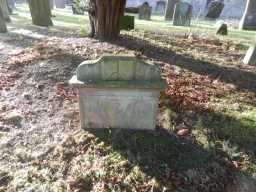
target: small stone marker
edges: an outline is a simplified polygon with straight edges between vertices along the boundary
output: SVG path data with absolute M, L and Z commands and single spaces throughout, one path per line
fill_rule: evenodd
M 176 26 L 190 26 L 192 14 L 192 9 L 193 9 L 192 5 L 186 2 L 179 2 L 175 4 L 173 19 L 173 25 Z
M 134 22 L 135 20 L 134 16 L 124 15 L 126 16 L 121 16 L 120 19 L 120 29 L 123 30 L 128 30 L 126 31 L 133 30 L 135 25 L 134 23 L 136 22 Z
M 216 29 L 216 34 L 221 35 L 228 35 L 228 26 L 225 22 L 221 21 L 219 21 L 216 23 L 216 27 L 217 31 Z
M 139 19 L 142 20 L 150 20 L 151 18 L 151 13 L 152 9 L 147 2 L 143 3 L 139 8 Z
M 156 65 L 144 63 L 133 56 L 110 56 L 104 56 L 98 60 L 90 61 L 86 61 L 79 65 L 76 71 L 76 75 L 73 76 L 69 83 L 74 87 L 78 88 L 81 125 L 82 128 L 112 128 L 135 129 L 143 129 L 154 130 L 155 128 L 159 97 L 161 89 L 166 88 L 166 83 L 161 78 L 159 69 Z
M 255 10 L 256 6 L 256 1 L 254 0 L 248 0 L 246 4 L 246 8 L 244 12 L 243 16 L 239 24 L 239 29 L 244 30 L 251 30 L 255 31 L 256 29 L 256 14 Z
M 212 19 L 217 19 L 220 15 L 221 14 L 223 9 L 225 5 L 222 0 L 215 0 L 217 1 L 212 1 L 209 6 L 208 13 L 207 11 L 206 17 Z
M 243 61 L 244 64 L 251 65 L 256 65 L 256 46 L 254 45 L 250 47 L 247 52 Z

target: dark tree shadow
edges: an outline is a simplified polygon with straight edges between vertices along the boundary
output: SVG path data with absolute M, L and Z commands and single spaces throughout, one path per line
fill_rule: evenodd
M 190 71 L 203 75 L 208 75 L 214 78 L 221 80 L 222 82 L 234 84 L 238 90 L 256 92 L 256 74 L 252 72 L 241 70 L 234 68 L 230 67 L 220 66 L 216 64 L 200 60 L 195 59 L 172 51 L 173 50 L 168 50 L 149 43 L 138 38 L 126 35 L 122 35 L 117 41 L 110 42 L 112 43 L 126 48 L 132 50 L 140 52 L 149 58 L 181 67 Z
M 118 152 L 130 162 L 134 166 L 138 165 L 140 168 L 146 175 L 156 179 L 160 183 L 164 185 L 172 184 L 175 187 L 181 187 L 189 190 L 193 181 L 197 180 L 200 182 L 202 178 L 195 178 L 191 181 L 185 180 L 188 176 L 186 171 L 193 170 L 200 171 L 204 170 L 206 175 L 216 174 L 214 177 L 210 178 L 209 182 L 213 183 L 217 186 L 217 191 L 221 190 L 224 191 L 227 185 L 233 182 L 234 176 L 237 171 L 235 167 L 232 164 L 225 160 L 225 155 L 221 158 L 217 157 L 216 152 L 205 150 L 200 146 L 186 138 L 178 137 L 162 128 L 160 128 L 153 132 L 147 131 L 141 131 L 117 129 L 88 130 L 88 131 L 105 143 L 111 146 L 113 150 Z M 198 191 L 204 191 L 204 186 L 198 184 L 196 187 Z M 181 180 L 180 182 L 175 184 L 175 179 Z

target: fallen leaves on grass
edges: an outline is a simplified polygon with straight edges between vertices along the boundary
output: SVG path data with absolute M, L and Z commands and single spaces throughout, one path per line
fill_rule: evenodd
M 191 72 L 187 72 L 181 71 L 177 72 L 176 70 L 167 64 L 164 68 L 164 75 L 168 84 L 169 84 L 169 88 L 165 91 L 166 97 L 170 98 L 170 102 L 173 107 L 177 109 L 185 109 L 200 110 L 200 111 L 208 109 L 208 105 L 207 105 L 211 98 L 211 96 L 218 96 L 227 93 L 232 90 L 232 87 L 219 81 L 212 79 L 208 76 L 199 75 Z
M 2 89 L 8 90 L 9 88 L 14 86 L 15 84 L 16 79 L 19 77 L 17 73 L 15 72 L 9 74 L 7 73 L 0 73 L 0 90 L 4 90 Z
M 62 82 L 57 84 L 56 97 L 59 98 L 64 99 L 62 100 L 77 101 L 77 94 L 72 88 L 68 87 L 67 86 L 65 83 Z
M 48 42 L 49 41 L 44 41 L 40 43 L 35 47 L 33 48 L 28 48 L 16 55 L 10 57 L 7 63 L 8 65 L 13 66 L 22 65 L 26 65 L 39 60 L 48 58 L 57 54 L 62 50 L 60 49 L 50 45 Z

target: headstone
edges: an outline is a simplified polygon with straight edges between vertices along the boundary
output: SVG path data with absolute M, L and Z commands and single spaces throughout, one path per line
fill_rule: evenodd
M 139 8 L 139 19 L 144 20 L 150 20 L 151 18 L 151 13 L 152 9 L 147 2 L 143 3 Z
M 165 20 L 172 20 L 173 18 L 175 4 L 179 2 L 179 0 L 167 0 L 165 14 Z
M 156 4 L 155 13 L 160 14 L 164 14 L 165 10 L 166 3 L 165 2 L 165 1 L 158 1 Z
M 64 9 L 65 7 L 65 0 L 56 0 L 54 1 L 55 3 L 56 8 L 59 8 Z
M 248 30 L 256 30 L 256 1 L 254 0 L 247 0 L 246 8 L 244 12 L 244 14 L 239 24 L 239 29 Z
M 54 4 L 53 0 L 49 0 L 49 4 L 51 11 L 54 7 Z
M 192 14 L 192 5 L 186 2 L 178 2 L 180 3 L 176 3 L 175 6 L 173 18 L 173 25 L 176 26 L 190 26 Z
M 0 33 L 4 33 L 7 32 L 7 29 L 3 15 L 1 7 L 0 8 Z
M 217 31 L 216 29 L 216 34 L 221 35 L 228 35 L 228 26 L 225 22 L 221 21 L 219 21 L 216 23 L 216 27 Z
M 216 19 L 220 16 L 225 5 L 222 0 L 215 0 L 217 1 L 212 1 L 209 5 L 208 11 L 206 15 L 206 18 L 215 19 Z
M 120 21 L 120 29 L 122 30 L 126 30 L 130 31 L 128 30 L 133 30 L 134 28 L 134 24 L 135 26 L 134 21 L 135 20 L 134 16 L 124 15 L 126 16 L 121 16 Z
M 154 130 L 156 125 L 156 120 L 160 91 L 168 86 L 161 78 L 159 69 L 156 65 L 146 63 L 133 56 L 117 56 L 107 55 L 109 56 L 104 56 L 100 59 L 95 61 L 86 61 L 79 65 L 76 71 L 76 73 L 69 82 L 70 85 L 78 89 L 81 127 L 84 128 L 112 128 L 135 129 L 143 129 Z
M 256 65 L 256 46 L 254 45 L 250 47 L 247 52 L 244 58 L 243 63 L 249 65 Z

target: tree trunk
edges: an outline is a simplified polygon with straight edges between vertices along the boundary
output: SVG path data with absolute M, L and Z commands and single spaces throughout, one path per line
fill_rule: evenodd
M 243 16 L 239 24 L 239 29 L 246 30 L 256 30 L 256 1 L 254 0 L 247 0 L 247 3 L 245 11 Z
M 6 26 L 4 17 L 3 16 L 2 9 L 0 6 L 0 33 L 4 33 L 7 32 L 7 27 Z
M 96 33 L 91 35 L 93 36 L 93 35 L 97 38 L 105 40 L 110 40 L 118 37 L 118 36 L 120 32 L 120 17 L 124 15 L 124 12 L 126 0 L 90 0 L 91 5 L 95 4 L 94 5 L 94 11 L 89 11 L 91 23 L 91 25 L 95 32 Z
M 10 22 L 11 20 L 9 16 L 8 6 L 7 5 L 7 1 L 5 0 L 0 0 L 0 8 L 1 6 L 3 16 L 6 22 Z
M 28 0 L 30 10 L 33 24 L 35 25 L 42 26 L 52 26 L 53 24 L 51 18 L 51 12 L 49 2 L 48 0 Z
M 173 18 L 175 4 L 179 2 L 179 0 L 167 0 L 165 14 L 165 20 L 172 20 Z

